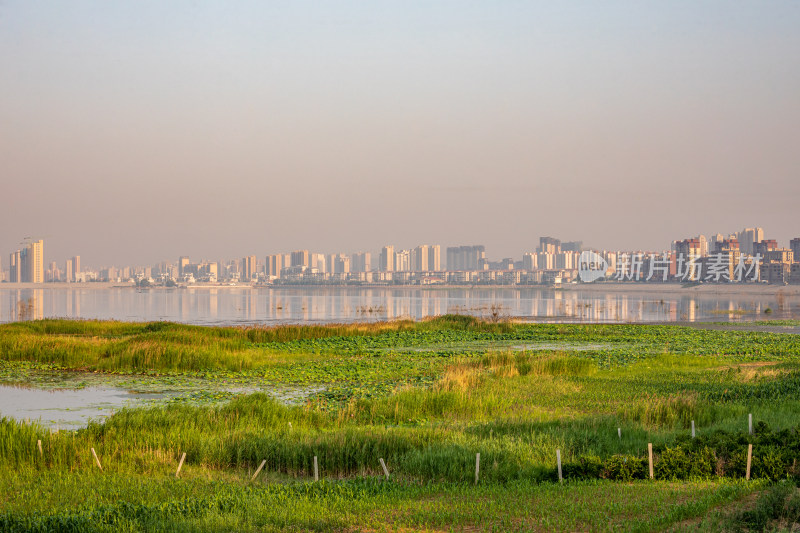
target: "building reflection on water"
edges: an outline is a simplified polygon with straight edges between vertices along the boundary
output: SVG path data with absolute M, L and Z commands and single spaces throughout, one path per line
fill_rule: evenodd
M 760 314 L 768 307 L 773 308 L 775 319 L 782 316 L 774 295 L 737 295 L 683 293 L 679 290 L 658 294 L 608 292 L 535 288 L 424 288 L 402 287 L 368 288 L 339 287 L 321 288 L 263 288 L 235 287 L 138 290 L 131 288 L 93 289 L 90 285 L 72 288 L 0 289 L 0 321 L 4 322 L 52 317 L 93 318 L 141 321 L 164 320 L 204 324 L 268 323 L 368 321 L 435 316 L 450 313 L 560 321 L 597 322 L 656 322 L 710 320 L 734 320 Z M 794 293 L 785 298 L 784 315 L 800 308 L 800 296 Z
M 8 291 L 7 305 L 5 306 L 8 310 L 7 314 L 8 318 L 2 321 L 15 321 L 36 320 L 44 318 L 45 314 L 44 303 L 44 294 L 42 289 L 17 289 Z M 56 316 L 51 314 L 54 310 L 53 308 L 47 316 Z

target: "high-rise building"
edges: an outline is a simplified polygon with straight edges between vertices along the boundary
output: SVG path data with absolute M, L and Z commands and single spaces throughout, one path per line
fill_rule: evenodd
M 334 259 L 333 264 L 333 274 L 346 274 L 350 273 L 350 257 L 345 254 L 337 254 Z
M 537 270 L 538 266 L 538 255 L 533 253 L 524 253 L 523 256 L 523 270 L 530 271 Z
M 733 251 L 740 252 L 740 248 L 738 240 L 734 238 L 729 238 L 715 244 L 714 253 L 725 252 L 731 252 Z
M 540 241 L 539 252 L 549 253 L 552 254 L 556 254 L 561 252 L 561 241 L 558 239 L 550 237 L 540 237 Z
M 397 272 L 410 272 L 412 269 L 412 250 L 401 250 L 395 253 L 395 261 L 394 265 Z
M 21 281 L 29 283 L 44 283 L 44 263 L 43 240 L 41 240 L 31 242 L 28 246 L 20 251 L 20 265 Z
M 683 260 L 688 261 L 702 257 L 702 244 L 698 237 L 675 242 L 675 247 L 676 257 L 683 257 Z
M 243 281 L 250 281 L 257 276 L 257 260 L 255 255 L 245 257 L 241 259 L 241 269 L 242 277 Z
M 73 282 L 74 280 L 73 265 L 72 261 L 68 259 L 65 263 L 64 282 Z
M 182 278 L 186 272 L 185 273 L 185 268 L 189 265 L 190 261 L 189 257 L 187 256 L 180 256 L 178 262 L 178 275 Z
M 752 253 L 754 243 L 759 241 L 753 241 L 755 229 L 751 228 L 746 228 L 741 231 L 736 233 L 736 237 L 739 243 L 741 252 L 748 255 Z
M 381 271 L 386 272 L 391 272 L 395 271 L 395 255 L 394 246 L 388 245 L 382 248 L 380 256 L 380 263 L 379 267 Z
M 478 270 L 482 269 L 485 261 L 485 247 L 482 245 L 470 246 L 447 247 L 447 261 L 446 268 L 450 271 L 461 271 Z
M 18 250 L 10 255 L 9 266 L 9 281 L 13 283 L 18 283 L 22 281 L 21 266 L 21 252 L 22 251 Z
M 721 243 L 724 239 L 723 235 L 719 233 L 717 233 L 711 237 L 709 244 L 709 252 L 715 250 L 716 250 L 717 243 Z
M 328 271 L 326 263 L 326 258 L 324 254 L 320 253 L 311 253 L 309 259 L 309 267 L 315 269 L 320 273 L 324 273 Z
M 724 275 L 721 279 L 729 281 L 734 279 L 734 271 L 739 262 L 741 254 L 738 239 L 734 238 L 729 238 L 715 244 L 714 253 L 707 258 L 706 264 L 709 265 L 723 263 L 727 263 L 725 270 Z M 707 266 L 704 270 L 708 271 Z M 708 280 L 708 275 L 705 279 Z
M 72 263 L 73 281 L 77 281 L 78 277 L 81 272 L 81 260 L 80 256 L 74 256 L 72 259 Z
M 295 267 L 297 266 L 308 267 L 310 266 L 310 254 L 308 250 L 299 250 L 291 252 L 291 262 L 290 266 Z
M 697 238 L 700 245 L 700 253 L 702 257 L 707 256 L 709 252 L 709 244 L 707 239 L 704 235 L 700 234 Z
M 428 270 L 431 271 L 437 272 L 442 270 L 441 263 L 441 245 L 431 245 L 428 249 Z
M 412 265 L 412 270 L 418 272 L 425 272 L 430 270 L 428 265 L 429 253 L 429 245 L 422 245 L 417 247 L 413 250 L 411 260 Z
M 754 255 L 754 244 L 764 240 L 764 230 L 758 227 L 756 228 L 746 228 L 737 234 L 737 238 L 739 242 L 741 253 L 748 255 Z
M 353 272 L 367 272 L 371 271 L 371 254 L 368 252 L 359 252 L 352 254 L 350 266 Z
M 59 270 L 55 261 L 52 261 L 47 271 L 45 278 L 47 282 L 53 282 L 60 281 L 61 274 Z
M 753 250 L 753 255 L 760 254 L 762 258 L 766 256 L 767 252 L 778 249 L 778 245 L 776 240 L 769 239 L 771 240 L 762 240 L 758 242 L 754 243 Z
M 266 256 L 266 267 L 265 272 L 268 277 L 272 277 L 279 278 L 281 275 L 281 271 L 284 267 L 289 266 L 284 263 L 284 254 L 277 254 L 273 255 Z
M 790 248 L 793 253 L 793 261 L 796 263 L 800 263 L 800 237 L 790 240 Z
M 332 273 L 330 274 L 343 273 L 340 269 L 343 264 L 343 259 L 346 257 L 350 257 L 346 254 L 342 253 L 338 253 L 336 254 L 332 254 L 328 257 L 327 266 L 327 272 Z

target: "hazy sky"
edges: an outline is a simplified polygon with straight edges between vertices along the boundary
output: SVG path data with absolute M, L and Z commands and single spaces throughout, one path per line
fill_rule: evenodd
M 406 248 L 422 243 L 485 244 L 490 258 L 517 256 L 534 249 L 541 234 L 607 248 L 664 248 L 674 239 L 759 225 L 783 243 L 800 233 L 800 1 L 672 1 L 646 2 L 376 1 L 338 2 L 66 1 L 0 0 L 0 255 L 3 267 L 24 236 L 45 237 L 47 262 L 80 253 L 85 264 L 145 264 L 182 255 L 215 259 L 306 248 L 323 252 L 374 250 L 387 243 Z

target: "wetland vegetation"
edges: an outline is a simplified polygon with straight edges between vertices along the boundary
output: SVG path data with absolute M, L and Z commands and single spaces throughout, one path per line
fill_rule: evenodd
M 0 420 L 0 531 L 176 530 L 183 531 L 364 530 L 641 530 L 683 529 L 726 530 L 735 522 L 748 530 L 791 526 L 799 466 L 800 336 L 758 331 L 727 331 L 660 325 L 527 324 L 449 315 L 430 320 L 323 326 L 203 327 L 178 324 L 44 320 L 0 325 L 0 381 L 44 384 L 55 375 L 79 372 L 145 383 L 149 380 L 206 383 L 305 388 L 305 396 L 282 399 L 261 393 L 202 397 L 121 411 L 77 431 L 53 433 L 49 428 L 6 418 Z M 655 445 L 654 480 L 648 478 L 647 443 Z M 745 480 L 747 445 L 753 444 L 752 480 Z M 558 483 L 556 449 L 562 454 L 564 483 Z M 318 457 L 321 481 L 313 482 L 313 457 Z M 480 453 L 480 482 L 475 486 L 475 453 Z M 392 477 L 384 481 L 379 459 L 384 459 Z M 178 479 L 174 475 L 183 453 L 187 454 Z M 748 433 L 748 413 L 755 421 L 753 434 Z M 263 460 L 265 465 L 254 482 L 250 479 Z M 756 513 L 737 520 L 736 511 Z M 97 451 L 101 472 L 90 449 Z M 754 518 L 761 508 L 773 510 Z M 697 437 L 689 436 L 694 421 Z

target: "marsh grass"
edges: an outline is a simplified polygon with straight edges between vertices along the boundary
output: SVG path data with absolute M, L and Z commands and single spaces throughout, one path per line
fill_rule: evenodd
M 220 405 L 176 405 L 121 410 L 105 421 L 75 432 L 51 434 L 46 428 L 0 419 L 0 469 L 26 489 L 37 474 L 56 486 L 70 475 L 82 480 L 149 476 L 160 481 L 173 475 L 180 455 L 186 453 L 184 488 L 219 482 L 221 493 L 244 484 L 261 460 L 267 459 L 264 476 L 283 485 L 310 479 L 313 457 L 318 456 L 323 478 L 338 480 L 359 499 L 363 487 L 369 487 L 365 505 L 409 494 L 409 487 L 435 486 L 434 497 L 458 508 L 463 525 L 487 516 L 462 504 L 463 493 L 449 500 L 445 483 L 467 488 L 473 481 L 475 454 L 481 452 L 481 483 L 530 488 L 555 479 L 555 448 L 574 472 L 586 466 L 580 462 L 645 457 L 648 442 L 663 451 L 687 434 L 692 420 L 703 438 L 720 430 L 744 436 L 747 414 L 777 430 L 796 426 L 800 415 L 799 337 L 749 332 L 708 332 L 664 326 L 528 325 L 483 322 L 470 317 L 443 317 L 422 322 L 269 328 L 206 328 L 165 323 L 136 324 L 50 320 L 0 326 L 0 353 L 5 361 L 27 361 L 107 371 L 212 372 L 245 380 L 250 376 L 268 377 L 276 383 L 326 383 L 326 389 L 303 405 L 284 405 L 261 393 L 242 396 Z M 399 523 L 440 527 L 448 513 L 434 514 L 424 501 L 386 507 L 389 515 L 401 508 Z M 352 517 L 343 511 L 328 522 L 262 512 L 262 517 L 283 527 L 314 528 L 344 527 Z M 119 489 L 164 527 L 186 524 L 178 511 L 154 511 L 146 496 L 124 484 Z M 685 504 L 681 512 L 659 514 L 664 521 L 697 515 L 713 503 L 738 497 L 750 489 L 733 489 L 721 500 L 691 492 L 703 504 Z M 574 522 L 554 516 L 521 517 L 503 506 L 502 513 L 519 521 L 498 524 L 499 530 L 528 519 L 540 527 L 594 523 L 587 515 Z M 508 344 L 577 342 L 608 346 L 579 352 L 559 349 L 511 349 Z M 389 465 L 393 481 L 380 487 L 403 487 L 385 495 L 359 478 L 380 478 L 380 457 Z M 208 526 L 245 513 L 219 511 L 196 518 Z M 285 501 L 300 501 L 316 489 L 295 489 L 282 494 Z M 346 509 L 347 496 L 318 496 L 332 508 Z M 220 504 L 203 489 L 186 513 L 211 501 Z M 94 447 L 104 465 L 102 475 L 94 465 L 89 449 Z M 593 491 L 582 484 L 570 497 L 577 501 Z M 302 512 L 321 512 L 310 499 Z M 122 513 L 132 529 L 142 522 Z M 36 440 L 42 440 L 44 454 L 37 452 Z M 512 494 L 498 487 L 497 498 Z M 356 512 L 360 524 L 371 522 Z M 629 490 L 622 485 L 606 492 Z

